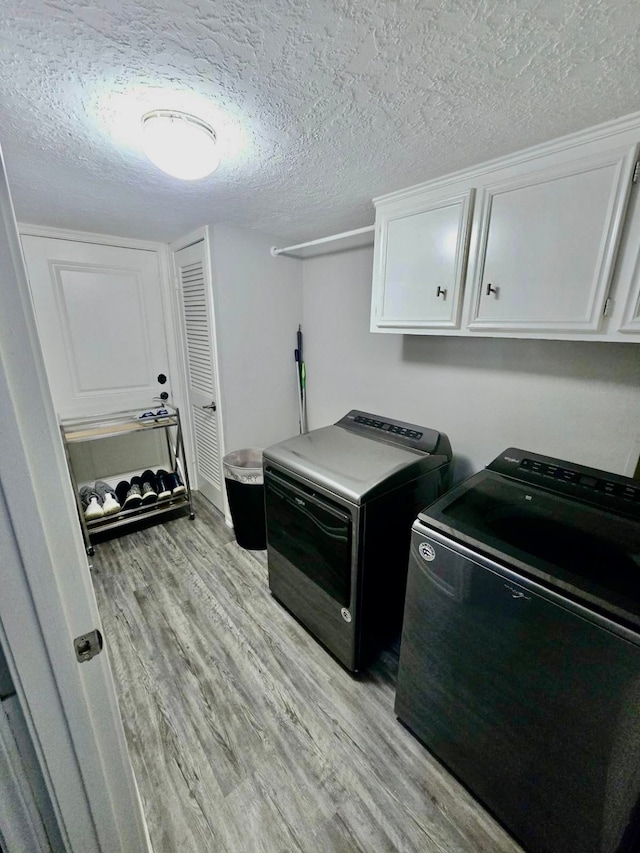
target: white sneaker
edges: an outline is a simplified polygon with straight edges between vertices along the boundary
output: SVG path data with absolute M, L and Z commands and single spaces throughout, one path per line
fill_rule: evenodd
M 95 491 L 102 503 L 103 515 L 109 515 L 117 513 L 121 510 L 121 506 L 116 496 L 115 490 L 104 481 L 99 480 L 95 484 Z
M 82 487 L 79 492 L 84 511 L 84 517 L 86 521 L 102 518 L 104 515 L 101 498 L 98 492 L 87 485 Z

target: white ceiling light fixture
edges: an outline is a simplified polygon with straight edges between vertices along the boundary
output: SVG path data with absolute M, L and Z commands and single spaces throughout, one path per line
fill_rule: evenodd
M 207 176 L 216 170 L 220 161 L 216 145 L 216 134 L 212 127 L 200 119 L 187 113 L 170 110 L 153 110 L 142 116 L 142 143 L 145 154 L 157 167 L 170 175 L 183 180 L 196 180 Z

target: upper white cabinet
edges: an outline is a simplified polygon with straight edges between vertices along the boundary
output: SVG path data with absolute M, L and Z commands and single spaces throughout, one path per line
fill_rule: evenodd
M 546 169 L 485 187 L 480 194 L 473 302 L 469 329 L 521 329 L 565 332 L 598 330 L 601 324 L 623 221 L 636 150 L 626 147 L 555 168 Z
M 371 318 L 371 331 L 415 334 L 547 338 L 583 340 L 640 340 L 640 202 L 637 183 L 640 113 L 428 183 L 376 199 L 376 224 Z
M 414 199 L 411 205 L 393 204 L 379 209 L 377 217 L 372 308 L 372 328 L 379 331 L 415 330 L 425 328 L 453 329 L 458 327 L 469 240 L 473 189 L 444 197 L 425 194 Z

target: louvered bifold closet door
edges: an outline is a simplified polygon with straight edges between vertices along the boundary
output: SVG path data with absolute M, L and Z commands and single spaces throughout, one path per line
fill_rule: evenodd
M 193 411 L 194 417 L 194 426 L 198 463 L 198 468 L 202 475 L 212 482 L 219 488 L 221 487 L 221 480 L 219 460 L 219 451 L 216 420 L 194 407 Z
M 213 370 L 209 324 L 209 316 L 205 287 L 203 263 L 199 261 L 180 268 L 187 354 L 190 385 L 208 397 L 214 395 Z
M 209 283 L 207 277 L 204 255 L 204 243 L 201 242 L 175 253 L 182 310 L 184 339 L 192 430 L 194 445 L 198 487 L 215 505 L 222 509 L 222 492 L 221 459 L 218 424 L 219 416 L 216 384 Z

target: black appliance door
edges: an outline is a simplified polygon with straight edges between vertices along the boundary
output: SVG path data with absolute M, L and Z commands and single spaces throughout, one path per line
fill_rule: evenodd
M 351 587 L 351 550 L 352 528 L 351 516 L 335 503 L 267 468 L 265 479 L 265 492 L 268 538 L 269 549 L 274 551 L 304 574 L 336 602 L 347 609 L 350 605 Z
M 536 853 L 630 853 L 638 850 L 637 820 L 640 790 L 640 647 L 534 591 L 528 581 L 517 582 L 445 545 L 414 530 L 412 543 L 395 713 L 473 792 L 523 845 Z

